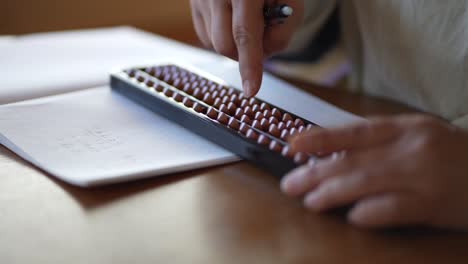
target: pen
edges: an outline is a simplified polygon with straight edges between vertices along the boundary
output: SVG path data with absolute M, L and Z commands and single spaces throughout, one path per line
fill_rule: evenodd
M 293 14 L 293 9 L 289 6 L 285 4 L 281 5 L 271 6 L 265 6 L 263 12 L 265 21 L 271 21 L 271 20 L 287 18 Z

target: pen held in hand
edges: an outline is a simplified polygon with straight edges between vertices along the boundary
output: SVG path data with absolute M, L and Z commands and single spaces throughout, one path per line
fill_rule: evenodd
M 266 22 L 267 22 L 278 19 L 284 19 L 292 15 L 293 13 L 293 9 L 289 6 L 285 4 L 281 5 L 271 6 L 265 6 L 263 12 L 264 18 Z

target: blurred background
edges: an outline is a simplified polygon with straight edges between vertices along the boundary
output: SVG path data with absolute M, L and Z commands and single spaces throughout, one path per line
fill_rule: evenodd
M 89 0 L 9 0 L 0 0 L 0 35 L 14 35 L 38 32 L 53 31 L 123 25 L 131 25 L 155 33 L 189 43 L 197 43 L 197 38 L 192 25 L 189 0 Z
M 190 0 L 51 0 L 0 0 L 0 35 L 19 35 L 31 33 L 128 25 L 190 44 L 201 47 L 192 24 L 190 5 Z M 275 57 L 265 64 L 265 69 L 282 77 L 329 86 L 334 86 L 350 71 L 343 50 L 337 46 L 340 34 L 338 9 L 332 12 L 327 20 L 322 22 L 322 27 L 311 39 L 307 38 L 305 48 L 294 53 L 283 54 Z

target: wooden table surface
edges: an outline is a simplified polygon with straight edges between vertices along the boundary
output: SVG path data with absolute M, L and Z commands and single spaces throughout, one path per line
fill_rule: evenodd
M 468 263 L 468 234 L 429 230 L 416 230 L 370 231 L 357 229 L 347 224 L 340 214 L 314 214 L 303 209 L 299 200 L 290 199 L 279 193 L 278 180 L 244 162 L 213 168 L 94 189 L 81 189 L 64 184 L 31 166 L 4 148 L 0 146 L 0 263 L 204 263 L 379 263 Z M 303 88 L 345 109 L 361 115 L 392 114 L 411 111 L 404 107 L 383 101 L 352 95 L 339 91 L 299 84 Z

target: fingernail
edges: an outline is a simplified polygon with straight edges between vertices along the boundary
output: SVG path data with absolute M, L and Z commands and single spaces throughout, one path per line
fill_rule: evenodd
M 297 172 L 293 172 L 285 176 L 281 182 L 281 190 L 286 193 L 291 194 L 295 193 L 304 183 L 304 178 L 303 174 Z
M 304 206 L 309 209 L 316 210 L 320 210 L 320 202 L 319 204 L 320 195 L 319 191 L 315 191 L 306 195 L 306 196 L 304 199 Z
M 347 214 L 347 218 L 351 223 L 358 224 L 362 221 L 361 216 L 359 210 L 353 209 Z
M 302 182 L 301 175 L 293 174 L 292 175 L 288 175 L 284 177 L 284 178 L 281 182 L 281 190 L 286 193 L 290 193 L 294 191 L 297 187 L 301 185 Z
M 310 167 L 312 167 L 316 165 L 317 163 L 317 159 L 314 157 L 310 157 L 312 158 L 309 158 L 307 165 Z
M 244 80 L 243 83 L 243 88 L 244 94 L 248 97 L 252 97 L 254 92 L 253 87 L 250 81 L 248 80 Z

